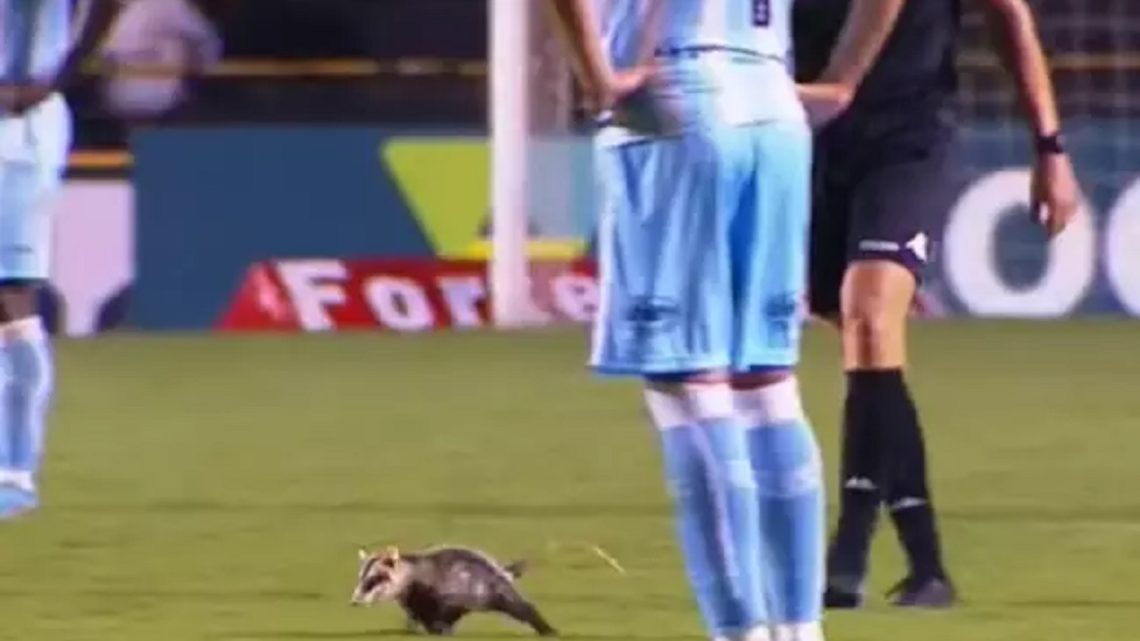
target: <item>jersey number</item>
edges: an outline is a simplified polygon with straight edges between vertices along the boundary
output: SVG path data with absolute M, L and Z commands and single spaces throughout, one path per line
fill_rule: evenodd
M 754 26 L 765 27 L 770 26 L 771 16 L 771 0 L 752 0 L 752 20 Z

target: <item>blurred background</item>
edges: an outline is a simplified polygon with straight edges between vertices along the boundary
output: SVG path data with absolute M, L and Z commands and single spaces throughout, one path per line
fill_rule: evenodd
M 132 245 L 130 263 L 114 269 L 131 273 L 130 305 L 122 295 L 113 310 L 75 310 L 70 332 L 85 333 L 123 322 L 142 329 L 203 329 L 225 324 L 253 267 L 264 260 L 300 258 L 486 259 L 490 224 L 489 167 L 488 3 L 468 0 L 126 0 L 127 10 L 103 48 L 104 67 L 71 95 L 79 125 L 69 194 L 98 193 L 126 228 L 103 227 L 108 259 Z M 927 313 L 1055 317 L 1077 312 L 1120 314 L 1140 312 L 1140 268 L 1131 256 L 1138 241 L 1135 186 L 1140 164 L 1140 5 L 1126 0 L 1034 0 L 1080 177 L 1090 199 L 1086 217 L 1051 250 L 1020 214 L 1027 144 L 1009 82 L 995 62 L 979 15 L 966 11 L 960 107 L 972 169 L 948 223 L 937 270 L 924 290 Z M 574 95 L 568 70 L 543 22 L 532 15 L 526 96 L 531 136 L 526 143 L 531 267 L 589 256 L 593 219 L 588 154 L 574 137 Z M 64 297 L 105 304 L 107 292 L 68 292 Z M 82 277 L 91 280 L 102 267 L 83 259 Z M 86 256 L 92 251 L 90 234 L 78 231 Z M 374 318 L 355 318 L 359 325 L 387 324 Z M 69 216 L 60 221 L 65 247 Z M 197 260 L 204 251 L 214 256 L 206 265 Z M 506 74 L 523 74 L 523 62 Z
M 25 523 L 0 526 L 0 640 L 361 639 L 400 635 L 398 612 L 347 612 L 358 546 L 459 542 L 534 561 L 524 587 L 568 638 L 666 640 L 700 636 L 673 542 L 670 513 L 635 383 L 602 384 L 585 373 L 586 323 L 594 313 L 593 198 L 589 145 L 577 130 L 570 74 L 535 4 L 515 63 L 492 70 L 489 3 L 482 0 L 126 0 L 126 10 L 72 98 L 78 139 L 56 216 L 53 276 L 43 299 L 58 340 L 60 375 L 44 478 L 44 508 Z M 1061 239 L 1049 245 L 1027 216 L 1029 140 L 977 14 L 966 6 L 959 106 L 969 164 L 923 293 L 914 336 L 914 388 L 926 424 L 948 555 L 966 603 L 945 617 L 903 617 L 872 601 L 869 612 L 830 618 L 835 639 L 1118 641 L 1140 629 L 1137 450 L 1140 446 L 1140 128 L 1140 3 L 1135 0 L 1029 0 L 1038 15 L 1087 207 Z M 834 486 L 842 385 L 835 336 L 814 326 L 807 331 L 801 380 Z M 491 72 L 517 81 L 523 137 L 493 150 Z M 470 331 L 495 325 L 487 298 L 497 284 L 529 300 L 544 331 Z M 526 192 L 515 209 L 492 212 L 491 167 L 512 157 L 524 173 Z M 900 560 L 885 532 L 876 553 L 873 595 L 901 576 Z M 459 634 L 485 639 L 515 638 L 528 632 L 487 617 L 464 625 Z M 620 573 L 590 551 L 597 546 L 621 562 Z

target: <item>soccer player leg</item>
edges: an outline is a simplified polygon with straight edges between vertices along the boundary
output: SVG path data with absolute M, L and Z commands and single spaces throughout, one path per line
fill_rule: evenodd
M 47 205 L 59 182 L 59 172 L 49 172 L 39 165 L 15 162 L 0 164 L 0 389 L 0 518 L 11 517 L 34 508 L 38 502 L 37 479 L 43 448 L 46 416 L 53 380 L 53 365 L 48 336 L 37 311 L 36 298 L 38 284 L 48 277 L 48 255 L 50 239 L 50 215 Z
M 846 273 L 841 294 L 844 363 L 848 379 L 848 414 L 852 452 L 865 452 L 866 460 L 852 462 L 853 472 L 845 479 L 845 490 L 854 493 L 873 491 L 885 501 L 906 552 L 910 572 L 899 586 L 897 603 L 904 605 L 948 605 L 954 598 L 942 562 L 939 538 L 928 486 L 924 445 L 917 410 L 905 381 L 907 320 L 924 267 L 930 259 L 932 239 L 952 197 L 952 151 L 944 150 L 871 172 L 856 191 L 850 252 L 852 261 Z M 844 532 L 842 520 L 836 547 L 837 564 L 832 578 L 848 569 L 854 574 L 864 567 L 869 541 L 859 532 Z M 857 544 L 844 548 L 841 538 L 848 534 Z M 849 521 L 866 521 L 854 514 Z M 868 504 L 859 509 L 878 510 Z
M 706 625 L 714 638 L 766 640 L 767 635 L 757 636 L 758 629 L 766 633 L 768 620 L 761 581 L 762 564 L 758 502 L 745 431 L 734 415 L 732 391 L 722 374 L 709 372 L 703 376 L 686 375 L 676 382 L 658 376 L 648 381 L 646 399 L 652 421 L 660 432 L 665 474 L 675 506 L 679 541 L 689 579 Z
M 739 421 L 747 428 L 751 463 L 758 490 L 760 527 L 764 543 L 765 584 L 773 637 L 778 641 L 815 641 L 821 639 L 825 512 L 820 453 L 814 433 L 804 413 L 794 372 L 799 356 L 809 217 L 810 167 L 810 133 L 805 126 L 788 123 L 752 127 L 756 163 L 750 197 L 737 212 L 733 227 L 734 305 L 738 338 L 734 364 L 735 409 Z
M 724 201 L 732 192 L 731 172 L 733 143 L 713 137 L 691 135 L 602 150 L 598 157 L 604 200 L 599 237 L 601 299 L 593 339 L 592 366 L 602 374 L 633 375 L 646 379 L 646 403 L 661 440 L 665 476 L 673 498 L 680 546 L 690 583 L 710 635 L 724 639 L 755 638 L 754 630 L 766 631 L 764 605 L 760 587 L 758 508 L 744 431 L 733 415 L 732 397 L 726 373 L 730 358 L 731 318 L 727 311 L 730 292 Z

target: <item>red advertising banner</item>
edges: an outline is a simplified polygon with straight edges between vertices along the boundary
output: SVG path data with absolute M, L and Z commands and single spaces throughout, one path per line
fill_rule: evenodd
M 316 332 L 355 330 L 376 330 L 398 332 L 419 332 L 453 329 L 472 329 L 490 326 L 486 262 L 474 260 L 388 260 L 292 259 L 261 262 L 251 267 L 217 328 L 224 331 L 261 331 Z M 532 297 L 551 323 L 590 323 L 596 310 L 598 295 L 595 267 L 591 262 L 532 262 Z M 939 299 L 919 291 L 911 311 L 917 316 L 937 317 L 945 314 Z
M 420 332 L 444 329 L 469 329 L 489 326 L 487 268 L 484 261 L 291 259 L 268 261 L 252 265 L 217 328 L 226 331 L 277 331 L 316 332 L 366 329 L 399 332 Z M 597 299 L 597 285 L 592 263 L 537 263 L 532 265 L 533 298 L 551 322 L 586 323 L 593 317 Z

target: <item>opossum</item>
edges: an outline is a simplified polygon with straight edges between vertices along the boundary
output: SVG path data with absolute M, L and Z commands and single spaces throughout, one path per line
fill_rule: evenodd
M 458 621 L 470 612 L 499 612 L 528 625 L 539 635 L 550 636 L 558 634 L 532 603 L 522 596 L 515 586 L 515 580 L 522 576 L 526 566 L 524 561 L 517 561 L 504 566 L 482 551 L 458 546 L 441 546 L 421 551 L 403 554 L 393 546 L 382 552 L 359 551 L 360 566 L 357 584 L 351 599 L 352 605 L 370 605 L 380 601 L 395 601 L 402 607 L 408 618 L 409 630 L 422 629 L 432 635 L 450 635 Z

